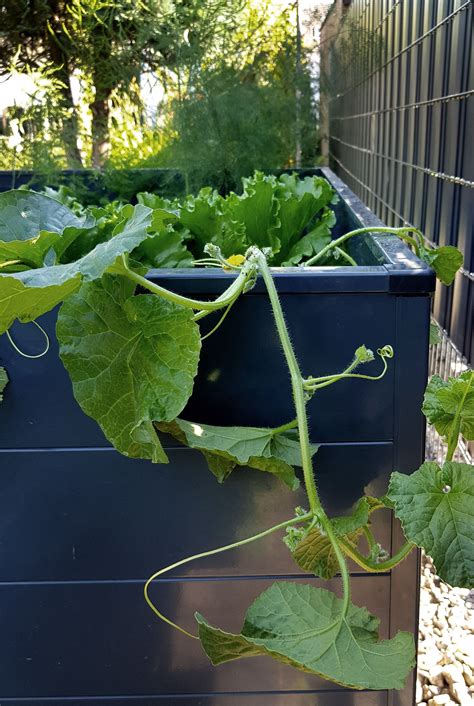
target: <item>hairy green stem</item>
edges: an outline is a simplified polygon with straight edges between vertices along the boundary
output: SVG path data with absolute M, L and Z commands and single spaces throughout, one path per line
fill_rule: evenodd
M 364 525 L 362 529 L 368 546 L 369 552 L 373 550 L 376 544 L 376 541 L 371 530 L 369 529 L 367 525 Z
M 329 378 L 324 382 L 318 383 L 319 378 L 315 378 L 305 381 L 305 389 L 313 392 L 317 390 L 328 386 L 329 385 L 342 379 L 354 378 L 375 381 L 380 380 L 385 374 L 388 368 L 385 358 L 383 358 L 383 363 L 384 367 L 381 373 L 376 376 L 372 376 L 356 373 L 342 373 Z
M 332 241 L 314 256 L 305 262 L 303 266 L 312 266 L 329 252 L 333 249 L 338 247 L 347 240 L 354 236 L 366 233 L 370 233 L 391 234 L 396 235 L 412 246 L 416 254 L 419 255 L 419 245 L 415 238 L 409 236 L 407 232 L 413 232 L 420 236 L 420 230 L 410 227 L 395 228 L 383 227 L 375 227 L 369 227 L 361 228 L 351 231 Z
M 352 266 L 357 266 L 357 262 L 350 255 L 340 248 L 336 247 L 335 249 L 340 257 L 345 260 Z
M 258 261 L 259 267 L 267 289 L 273 312 L 275 323 L 280 339 L 290 374 L 295 407 L 296 411 L 301 448 L 302 464 L 306 489 L 311 510 L 318 516 L 325 514 L 320 502 L 314 478 L 311 455 L 302 375 L 289 336 L 281 306 L 273 279 L 264 255 L 260 254 Z
M 350 584 L 350 577 L 345 558 L 339 546 L 330 520 L 327 516 L 320 501 L 314 477 L 306 412 L 305 392 L 301 373 L 285 322 L 283 312 L 274 281 L 265 257 L 262 252 L 258 258 L 259 269 L 264 280 L 270 300 L 275 322 L 289 370 L 290 374 L 297 418 L 303 470 L 306 490 L 312 515 L 319 520 L 331 543 L 340 568 L 343 587 L 343 608 L 341 612 L 341 621 L 346 617 L 349 608 L 351 595 Z
M 251 272 L 251 267 L 244 267 L 226 291 L 213 301 L 203 301 L 191 299 L 175 293 L 152 282 L 132 270 L 124 262 L 124 267 L 122 273 L 137 284 L 155 294 L 169 301 L 184 307 L 204 312 L 211 312 L 225 307 L 232 303 L 243 291 Z
M 144 596 L 147 603 L 153 612 L 162 620 L 166 623 L 189 637 L 195 639 L 199 639 L 197 636 L 189 632 L 169 619 L 160 612 L 149 597 L 149 588 L 153 581 L 160 576 L 170 571 L 193 561 L 234 549 L 263 538 L 268 535 L 274 532 L 300 522 L 305 522 L 309 520 L 313 517 L 313 513 L 309 512 L 306 514 L 294 517 L 248 538 L 233 543 L 228 545 L 194 555 L 180 560 L 154 573 L 146 582 L 144 588 Z
M 394 555 L 389 559 L 380 563 L 374 562 L 363 555 L 353 546 L 348 542 L 342 538 L 338 539 L 339 544 L 344 552 L 363 569 L 368 572 L 377 573 L 388 571 L 392 569 L 404 560 L 416 545 L 411 542 L 405 542 L 395 555 Z
M 298 427 L 298 419 L 296 419 L 292 420 L 292 421 L 275 428 L 274 427 L 271 431 L 272 435 L 276 435 L 286 431 L 294 429 Z

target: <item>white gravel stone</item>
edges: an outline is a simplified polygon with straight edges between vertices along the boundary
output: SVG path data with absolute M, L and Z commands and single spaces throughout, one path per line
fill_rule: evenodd
M 429 558 L 424 558 L 421 579 L 419 649 L 418 661 L 419 665 L 416 695 L 416 705 L 421 706 L 474 706 L 474 592 L 467 589 L 455 589 L 442 582 L 435 574 L 432 562 Z

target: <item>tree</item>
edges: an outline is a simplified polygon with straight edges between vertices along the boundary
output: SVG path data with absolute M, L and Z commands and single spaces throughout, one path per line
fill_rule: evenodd
M 71 78 L 76 71 L 90 87 L 89 107 L 91 114 L 92 164 L 96 167 L 102 166 L 107 158 L 109 149 L 109 118 L 111 101 L 127 93 L 132 81 L 137 81 L 143 69 L 160 72 L 174 69 L 183 59 L 183 35 L 187 30 L 194 52 L 197 45 L 204 52 L 216 33 L 216 25 L 224 26 L 231 21 L 242 0 L 210 0 L 205 3 L 194 0 L 3 0 L 0 6 L 0 75 L 9 73 L 13 62 L 17 68 L 53 70 L 61 86 L 57 109 L 62 113 L 62 137 L 69 167 L 81 166 L 82 162 L 78 146 L 78 117 L 71 90 Z
M 266 170 L 297 166 L 296 152 L 303 164 L 314 164 L 317 145 L 317 125 L 313 93 L 306 52 L 295 30 L 295 6 L 277 9 L 267 0 L 253 3 L 248 2 L 237 18 L 234 28 L 224 27 L 203 52 L 201 44 L 194 55 L 191 46 L 187 47 L 186 61 L 181 60 L 179 86 L 175 100 L 171 102 L 169 126 L 171 137 L 161 156 L 162 164 L 180 168 L 188 175 L 188 188 L 194 191 L 204 184 L 212 184 L 223 193 L 239 187 L 241 177 L 252 173 L 255 168 Z

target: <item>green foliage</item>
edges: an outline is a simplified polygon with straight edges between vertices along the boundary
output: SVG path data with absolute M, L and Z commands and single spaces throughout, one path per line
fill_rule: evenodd
M 471 465 L 446 461 L 442 468 L 432 462 L 426 462 L 411 476 L 393 473 L 387 497 L 395 504 L 395 514 L 400 519 L 405 534 L 408 539 L 424 549 L 433 559 L 438 575 L 450 585 L 470 588 L 474 587 L 474 474 Z
M 84 284 L 79 292 L 63 304 L 59 315 L 57 329 L 61 358 L 72 380 L 75 396 L 84 411 L 99 423 L 106 436 L 122 454 L 132 457 L 148 458 L 157 463 L 168 462 L 153 426 L 153 421 L 171 421 L 182 411 L 191 393 L 199 359 L 200 345 L 199 331 L 190 311 L 155 297 L 144 295 L 134 296 L 135 285 L 125 278 L 106 277 L 100 281 Z
M 400 632 L 392 640 L 378 641 L 378 620 L 365 609 L 351 605 L 346 616 L 341 619 L 342 601 L 331 592 L 306 585 L 278 582 L 262 593 L 248 609 L 241 633 L 236 635 L 211 627 L 200 614 L 196 614 L 201 642 L 213 664 L 220 664 L 237 658 L 266 655 L 299 669 L 352 688 L 361 689 L 399 689 L 415 663 L 415 648 L 411 634 Z
M 323 529 L 316 525 L 304 534 L 295 545 L 290 547 L 294 560 L 305 572 L 312 573 L 324 579 L 330 579 L 335 576 L 339 568 L 338 559 L 334 552 L 333 544 Z M 368 524 L 370 507 L 367 498 L 361 498 L 354 511 L 351 515 L 338 517 L 331 520 L 335 534 L 339 537 L 342 537 L 357 546 L 362 533 L 362 528 Z
M 441 337 L 439 327 L 435 322 L 430 322 L 429 339 L 429 344 L 432 345 L 436 345 L 440 343 L 441 341 Z
M 22 321 L 31 321 L 50 310 L 77 289 L 83 281 L 92 281 L 99 278 L 115 261 L 120 256 L 131 251 L 149 236 L 148 229 L 151 223 L 152 211 L 143 205 L 134 206 L 132 213 L 117 224 L 112 239 L 98 244 L 76 261 L 64 264 L 56 264 L 56 255 L 47 263 L 40 267 L 7 274 L 0 274 L 0 332 L 6 331 L 16 318 Z M 35 205 L 40 197 L 49 203 L 50 199 L 31 193 L 21 191 L 21 203 L 29 202 L 30 197 Z M 16 228 L 18 213 L 15 208 L 11 212 L 12 222 Z M 8 205 L 4 209 L 3 223 L 8 223 L 8 215 L 10 211 Z M 21 242 L 34 246 L 31 239 Z M 28 229 L 17 232 L 29 234 Z M 43 226 L 49 228 L 48 224 L 41 222 Z M 77 229 L 73 228 L 75 237 Z M 67 234 L 69 229 L 62 231 Z
M 243 192 L 240 196 L 232 192 L 225 198 L 209 187 L 203 188 L 197 196 L 188 196 L 182 201 L 168 202 L 148 194 L 138 194 L 138 200 L 155 208 L 160 212 L 163 207 L 176 213 L 177 217 L 171 224 L 172 229 L 183 233 L 182 241 L 197 259 L 203 257 L 206 244 L 211 243 L 219 247 L 224 257 L 244 253 L 250 245 L 271 248 L 273 254 L 270 259 L 271 265 L 294 265 L 317 252 L 331 240 L 330 229 L 335 221 L 333 211 L 328 207 L 334 198 L 334 191 L 323 177 L 307 177 L 302 181 L 295 175 L 267 176 L 257 171 L 252 177 L 243 179 Z
M 175 563 L 158 574 L 194 559 L 246 544 L 286 527 L 286 542 L 299 568 L 326 578 L 341 574 L 343 599 L 325 590 L 293 584 L 274 584 L 249 608 L 241 635 L 215 629 L 198 615 L 200 639 L 214 664 L 247 656 L 265 655 L 354 689 L 400 689 L 414 659 L 413 638 L 401 632 L 389 641 L 378 641 L 378 620 L 350 602 L 350 579 L 346 555 L 367 571 L 390 571 L 418 544 L 431 554 L 443 579 L 467 587 L 474 583 L 473 535 L 474 477 L 471 466 L 452 462 L 460 432 L 470 439 L 474 434 L 473 372 L 445 382 L 434 377 L 427 390 L 423 411 L 449 443 L 445 465 L 426 463 L 411 476 L 393 474 L 387 498 L 361 498 L 351 515 L 329 519 L 321 503 L 313 473 L 312 457 L 317 447 L 310 443 L 306 418 L 306 402 L 318 389 L 350 378 L 381 379 L 394 353 L 390 345 L 377 349 L 384 369 L 377 377 L 353 372 L 359 365 L 375 359 L 372 350 L 359 345 L 349 366 L 334 375 L 304 377 L 295 356 L 269 264 L 296 264 L 306 257 L 323 264 L 334 260 L 333 251 L 361 229 L 330 242 L 332 190 L 323 179 L 257 174 L 244 180 L 242 195 L 231 193 L 225 198 L 208 187 L 195 196 L 173 201 L 143 192 L 136 207 L 116 201 L 99 207 L 84 207 L 65 190 L 49 191 L 49 196 L 18 190 L 0 196 L 0 332 L 7 331 L 15 319 L 28 322 L 62 302 L 57 328 L 61 357 L 72 381 L 75 397 L 85 413 L 95 419 L 112 445 L 123 454 L 160 463 L 168 461 L 156 430 L 174 435 L 180 442 L 201 452 L 220 483 L 236 468 L 244 466 L 270 473 L 294 490 L 298 484 L 294 468 L 301 465 L 310 510 L 297 509 L 295 517 L 247 539 Z M 189 422 L 179 418 L 192 392 L 201 348 L 200 318 L 222 308 L 225 316 L 239 296 L 251 289 L 260 273 L 265 284 L 291 380 L 296 419 L 277 428 L 225 427 Z M 226 290 L 214 300 L 195 300 L 168 290 L 144 276 L 152 266 L 197 266 L 201 264 L 235 272 Z M 409 541 L 391 558 L 383 551 L 370 530 L 370 514 L 383 507 L 395 510 Z M 418 242 L 404 229 L 388 229 L 418 248 Z M 358 547 L 363 533 L 368 546 L 367 556 Z M 0 368 L 0 396 L 7 380 Z
M 0 403 L 3 399 L 3 393 L 5 388 L 9 381 L 8 376 L 4 368 L 0 366 Z
M 421 245 L 419 254 L 420 258 L 426 262 L 436 273 L 438 279 L 444 284 L 449 286 L 453 283 L 455 276 L 459 269 L 463 264 L 463 255 L 458 249 L 453 246 L 445 246 L 428 249 Z
M 426 389 L 422 409 L 430 424 L 434 425 L 437 432 L 448 442 L 454 435 L 457 444 L 457 438 L 460 433 L 468 440 L 474 440 L 474 372 L 469 369 L 456 378 L 449 378 L 446 382 L 435 374 L 431 379 Z
M 177 418 L 171 424 L 157 424 L 158 429 L 172 435 L 182 443 L 203 453 L 211 470 L 220 482 L 224 481 L 237 466 L 246 466 L 271 473 L 278 477 L 294 491 L 300 486 L 292 466 L 302 466 L 299 442 L 290 431 L 280 431 L 269 428 L 237 427 L 221 427 L 190 422 Z M 318 446 L 312 443 L 311 448 L 312 455 L 317 451 Z

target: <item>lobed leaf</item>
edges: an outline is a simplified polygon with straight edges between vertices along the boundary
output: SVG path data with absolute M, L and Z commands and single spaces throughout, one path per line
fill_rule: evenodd
M 301 539 L 292 550 L 292 556 L 299 567 L 308 572 L 327 580 L 333 578 L 339 570 L 339 565 L 331 542 L 325 533 L 321 531 L 319 527 L 313 526 Z M 349 515 L 333 518 L 331 520 L 335 534 L 346 539 L 353 544 L 357 544 L 362 534 L 362 529 L 369 521 L 370 506 L 367 498 L 361 498 L 358 503 L 353 513 Z
M 199 328 L 193 320 L 192 312 L 153 295 L 134 295 L 134 284 L 125 278 L 105 275 L 103 280 L 84 284 L 78 293 L 63 304 L 58 317 L 57 334 L 60 345 L 60 356 L 72 380 L 74 394 L 83 411 L 98 422 L 107 438 L 123 455 L 150 459 L 154 462 L 168 462 L 163 450 L 153 425 L 154 421 L 171 421 L 181 412 L 191 394 L 199 360 L 200 344 Z
M 334 196 L 334 191 L 327 180 L 321 177 L 307 177 L 302 180 L 295 174 L 282 174 L 277 181 L 276 196 L 279 204 L 278 213 L 278 224 L 273 228 L 273 232 L 280 242 L 280 249 L 274 263 L 286 266 L 297 264 L 304 256 L 309 257 L 316 253 L 330 242 L 330 227 L 336 222 L 333 212 L 326 208 L 331 202 Z M 303 233 L 315 217 L 321 211 L 322 215 L 307 235 L 302 238 Z
M 445 381 L 436 374 L 432 377 L 426 389 L 422 409 L 430 424 L 434 425 L 438 433 L 447 440 L 453 435 L 461 433 L 466 440 L 474 440 L 474 371 L 467 370 L 456 378 L 452 377 Z
M 10 274 L 0 274 L 0 333 L 6 331 L 17 318 L 22 322 L 30 321 L 47 312 L 79 288 L 82 280 L 91 281 L 99 278 L 122 254 L 130 252 L 149 236 L 148 230 L 150 226 L 152 211 L 146 207 L 139 205 L 132 209 L 131 215 L 118 224 L 111 239 L 97 245 L 83 257 L 71 263 L 43 267 Z
M 165 433 L 170 433 L 182 443 L 203 453 L 211 470 L 220 482 L 224 481 L 236 466 L 247 466 L 270 473 L 281 479 L 294 491 L 300 486 L 292 466 L 301 466 L 301 457 L 299 441 L 289 432 L 276 433 L 270 428 L 242 427 L 223 427 L 189 422 L 181 419 L 176 419 L 170 424 L 157 424 L 158 428 Z M 311 450 L 315 454 L 318 446 L 312 443 Z
M 451 586 L 474 588 L 474 473 L 471 465 L 447 461 L 441 469 L 435 462 L 426 462 L 416 472 L 409 476 L 398 473 L 392 473 L 388 494 L 389 499 L 393 502 L 396 516 L 400 519 L 406 538 L 424 549 L 433 559 L 439 576 Z
M 341 617 L 342 601 L 331 592 L 306 585 L 278 581 L 262 593 L 248 609 L 241 634 L 229 633 L 211 626 L 200 614 L 196 614 L 202 646 L 214 665 L 245 657 L 266 655 L 303 671 L 311 673 L 350 688 L 381 690 L 402 688 L 408 674 L 415 664 L 415 648 L 411 634 L 400 632 L 391 640 L 378 641 L 378 620 L 365 609 L 351 604 L 345 617 Z
M 444 246 L 427 250 L 424 246 L 420 250 L 420 258 L 433 268 L 439 280 L 444 284 L 450 286 L 453 282 L 456 274 L 463 264 L 463 255 L 455 246 Z
M 66 227 L 84 228 L 91 224 L 90 220 L 85 217 L 79 217 L 68 208 L 55 199 L 32 191 L 20 190 L 11 190 L 0 194 L 0 241 L 6 242 L 17 241 L 26 241 L 38 236 L 41 231 L 46 231 L 61 234 Z

